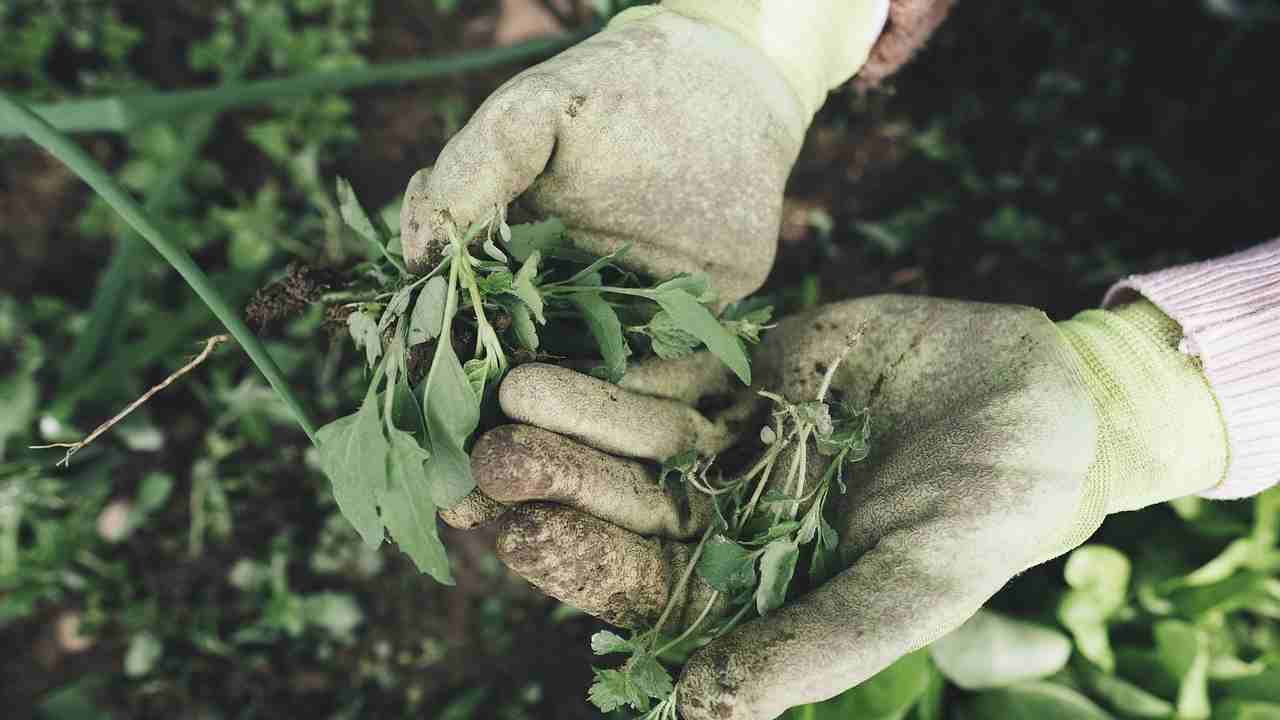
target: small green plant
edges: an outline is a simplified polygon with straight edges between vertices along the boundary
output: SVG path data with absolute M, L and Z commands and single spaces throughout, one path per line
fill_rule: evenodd
M 760 429 L 764 452 L 748 471 L 728 481 L 717 477 L 715 462 L 688 452 L 664 462 L 661 478 L 678 473 L 689 493 L 703 493 L 712 499 L 716 518 L 703 535 L 656 625 L 625 638 L 609 631 L 597 632 L 590 644 L 597 655 L 628 654 L 623 666 L 597 671 L 588 699 L 605 713 L 627 707 L 644 714 L 645 720 L 675 720 L 678 690 L 662 660 L 670 651 L 694 649 L 723 635 L 750 616 L 764 616 L 783 605 L 792 586 L 803 550 L 810 551 L 806 582 L 816 587 L 839 569 L 834 556 L 839 536 L 825 516 L 826 503 L 834 486 L 844 493 L 846 466 L 864 460 L 869 454 L 870 415 L 864 410 L 825 400 L 838 361 L 828 369 L 816 400 L 795 404 L 776 394 L 761 392 L 773 405 L 770 423 Z M 714 590 L 695 621 L 675 638 L 663 631 L 695 572 Z M 811 462 L 827 463 L 814 486 L 806 487 Z M 716 607 L 724 611 L 722 620 L 711 618 Z
M 617 264 L 627 251 L 625 247 L 599 258 L 575 249 L 564 237 L 564 225 L 555 219 L 510 227 L 500 209 L 485 221 L 451 237 L 444 259 L 425 276 L 410 276 L 400 255 L 398 241 L 380 219 L 367 213 L 344 180 L 336 186 L 344 222 L 368 242 L 376 259 L 346 292 L 367 298 L 345 305 L 350 336 L 373 374 L 360 409 L 318 430 L 321 464 L 332 482 L 339 507 L 369 546 L 377 547 L 388 533 L 424 572 L 445 583 L 452 582 L 447 557 L 436 531 L 435 512 L 459 503 L 474 487 L 467 450 L 502 376 L 516 360 L 557 360 L 597 354 L 601 361 L 591 372 L 613 383 L 622 379 L 632 348 L 628 336 L 640 339 L 660 358 L 680 357 L 704 345 L 748 385 L 751 375 L 744 343 L 756 342 L 770 315 L 768 309 L 734 310 L 719 319 L 707 308 L 717 300 L 703 276 L 681 275 L 650 286 Z M 583 325 L 594 340 L 594 349 L 573 342 Z M 420 348 L 430 353 L 429 367 L 421 373 Z M 479 242 L 484 256 L 476 257 L 468 248 Z

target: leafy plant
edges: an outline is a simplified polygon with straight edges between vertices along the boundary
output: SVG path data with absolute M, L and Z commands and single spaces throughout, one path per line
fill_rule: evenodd
M 370 547 L 377 547 L 387 534 L 413 559 L 418 568 L 444 583 L 452 583 L 448 560 L 435 528 L 436 509 L 454 506 L 474 489 L 467 449 L 497 385 L 514 360 L 554 359 L 553 350 L 569 346 L 567 328 L 577 324 L 587 327 L 601 361 L 592 372 L 614 383 L 622 379 L 632 349 L 628 334 L 647 341 L 655 355 L 674 358 L 704 345 L 749 385 L 750 371 L 744 343 L 757 341 L 770 312 L 761 308 L 719 319 L 707 308 L 717 300 L 702 277 L 683 274 L 649 287 L 617 265 L 627 248 L 597 258 L 573 248 L 564 237 L 564 226 L 556 220 L 510 227 L 501 212 L 450 239 L 445 259 L 422 277 L 410 276 L 400 255 L 398 239 L 360 204 L 348 182 L 340 179 L 336 185 L 342 217 L 351 230 L 368 243 L 376 260 L 365 267 L 365 281 L 358 280 L 348 290 L 369 299 L 346 304 L 348 331 L 372 375 L 360 409 L 318 430 L 321 464 L 332 482 L 338 506 Z M 432 354 L 429 369 L 416 378 L 414 354 L 424 347 Z M 484 257 L 475 257 L 468 248 L 482 240 Z M 624 327 L 621 317 L 637 321 Z
M 676 717 L 677 689 L 661 659 L 676 648 L 692 649 L 722 636 L 750 616 L 766 616 L 784 603 L 793 584 L 803 550 L 809 552 L 809 562 L 802 575 L 810 587 L 821 584 L 838 570 L 833 554 L 840 538 L 825 516 L 826 503 L 834 487 L 845 493 L 846 466 L 864 460 L 869 454 L 870 415 L 864 410 L 825 400 L 838 361 L 830 366 L 815 400 L 796 404 L 768 391 L 759 393 L 773 403 L 771 422 L 760 430 L 763 452 L 753 467 L 734 479 L 718 479 L 714 459 L 701 459 L 689 452 L 666 461 L 661 474 L 664 483 L 670 474 L 679 473 L 689 493 L 704 493 L 715 503 L 715 520 L 704 533 L 683 576 L 671 592 L 666 607 L 653 627 L 635 632 L 627 639 L 605 630 L 592 637 L 592 649 L 597 655 L 624 654 L 630 657 L 619 668 L 597 670 L 588 698 L 605 713 L 628 706 L 650 720 L 668 720 Z M 664 633 L 665 626 L 695 572 L 714 591 L 694 622 L 674 639 Z M 806 487 L 810 463 L 826 463 L 814 487 Z M 726 608 L 726 619 L 711 618 L 716 607 Z

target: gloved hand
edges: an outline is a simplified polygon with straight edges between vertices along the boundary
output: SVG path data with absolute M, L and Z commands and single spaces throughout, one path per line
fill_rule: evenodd
M 847 496 L 832 495 L 827 514 L 839 533 L 838 557 L 845 570 L 820 587 L 762 618 L 748 622 L 694 654 L 679 681 L 679 711 L 685 719 L 767 720 L 794 706 L 832 697 L 961 624 L 1015 574 L 1079 545 L 1108 514 L 1204 490 L 1225 476 L 1228 444 L 1215 400 L 1195 361 L 1177 351 L 1180 328 L 1145 300 L 1110 311 L 1092 311 L 1057 326 L 1035 309 L 886 295 L 831 305 L 784 321 L 767 337 L 754 361 L 758 383 L 796 402 L 814 399 L 826 368 L 838 357 L 851 330 L 863 336 L 835 373 L 832 390 L 870 410 L 873 427 L 871 456 L 850 470 Z M 749 398 L 710 420 L 694 408 L 701 398 L 725 391 L 727 375 L 701 355 L 675 365 L 651 364 L 630 374 L 626 388 L 551 366 L 527 364 L 512 371 L 499 392 L 504 411 L 519 424 L 494 430 L 479 441 L 471 459 L 480 488 L 494 499 L 521 504 L 503 517 L 497 547 L 502 561 L 550 594 L 617 625 L 652 624 L 690 556 L 690 541 L 706 525 L 707 511 L 695 492 L 685 513 L 676 498 L 659 488 L 652 463 L 692 446 L 711 454 L 737 437 L 754 438 L 760 424 L 747 423 Z M 696 581 L 676 606 L 680 623 L 702 606 L 710 591 Z
M 402 209 L 402 243 L 411 269 L 430 269 L 440 258 L 450 232 L 487 219 L 517 198 L 537 216 L 557 216 L 566 223 L 572 243 L 599 255 L 631 242 L 624 265 L 661 279 L 682 272 L 705 271 L 725 303 L 744 296 L 761 286 L 774 259 L 785 184 L 813 115 L 831 88 L 846 81 L 866 61 L 885 24 L 891 0 L 669 0 L 659 6 L 643 6 L 621 13 L 603 32 L 510 80 L 492 95 L 442 151 L 433 169 L 419 171 L 409 183 Z M 902 45 L 917 46 L 933 27 L 904 13 L 891 42 L 886 40 L 873 68 L 878 80 L 904 61 Z M 900 6 L 949 5 L 939 0 L 912 0 Z

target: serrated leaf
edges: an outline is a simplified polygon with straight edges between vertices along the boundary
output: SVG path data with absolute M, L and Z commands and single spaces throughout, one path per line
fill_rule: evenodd
M 717 535 L 709 539 L 697 564 L 697 572 L 710 586 L 734 599 L 755 589 L 756 582 L 755 561 L 757 555 L 748 551 L 737 543 L 721 535 Z
M 622 326 L 614 310 L 598 293 L 588 292 L 577 292 L 567 296 L 570 302 L 581 312 L 590 332 L 594 339 L 604 361 L 601 371 L 605 379 L 615 383 L 619 382 L 625 374 L 627 360 L 630 350 L 623 335 Z
M 1063 634 L 1050 628 L 1014 619 L 992 611 L 981 610 L 954 631 L 934 642 L 930 647 L 931 656 L 942 674 L 962 689 L 975 690 L 1007 686 L 1049 677 L 1066 666 L 1072 651 L 1071 641 Z
M 387 530 L 403 552 L 411 558 L 420 571 L 429 574 L 442 584 L 452 585 L 453 581 L 444 547 L 439 538 L 436 517 L 436 505 L 432 501 L 431 486 L 424 463 L 430 456 L 410 434 L 393 428 L 389 433 L 389 451 L 387 455 L 387 482 L 379 500 Z
M 631 653 L 636 649 L 630 641 L 610 631 L 599 631 L 592 636 L 591 645 L 593 652 L 597 655 L 604 655 L 616 653 Z
M 483 275 L 477 278 L 477 286 L 482 295 L 489 296 L 502 294 L 512 291 L 514 280 L 514 275 L 506 270 Z
M 663 359 L 678 359 L 692 354 L 695 348 L 702 344 L 699 339 L 681 328 L 665 310 L 657 313 L 645 328 L 645 332 L 650 336 L 653 352 Z
M 588 693 L 588 700 L 603 712 L 612 712 L 628 706 L 640 712 L 647 710 L 649 702 L 632 681 L 628 674 L 618 670 L 602 670 L 594 669 L 595 679 Z
M 431 458 L 428 464 L 431 499 L 436 505 L 446 508 L 454 506 L 474 489 L 475 485 L 465 445 L 479 424 L 480 402 L 446 335 L 438 344 L 428 376 L 423 386 L 423 403 L 431 449 Z
M 377 321 L 370 315 L 362 311 L 357 311 L 349 315 L 347 321 L 349 332 L 357 349 L 365 349 L 368 367 L 371 369 L 375 367 L 382 354 L 381 334 L 380 334 Z
M 695 297 L 682 289 L 668 289 L 654 294 L 653 298 L 680 328 L 702 341 L 708 349 L 730 368 L 744 384 L 751 385 L 751 372 L 748 359 L 741 345 Z
M 377 547 L 383 539 L 383 522 L 377 511 L 378 492 L 387 482 L 387 457 L 389 446 L 383 435 L 376 400 L 366 399 L 360 410 L 353 414 L 334 421 L 317 430 L 318 449 L 322 468 L 332 484 L 335 499 L 341 512 L 354 527 L 368 546 Z
M 762 616 L 781 606 L 785 602 L 787 590 L 792 580 L 799 555 L 799 547 L 795 543 L 784 541 L 774 541 L 765 548 L 760 563 L 760 581 L 755 594 L 757 610 Z
M 412 312 L 408 334 L 408 341 L 411 346 L 430 341 L 440 336 L 442 330 L 447 302 L 448 284 L 444 278 L 437 275 L 427 280 L 420 292 Z
M 627 668 L 632 681 L 640 692 L 653 699 L 663 699 L 670 695 L 674 689 L 674 684 L 670 674 L 653 655 L 635 655 L 628 663 Z

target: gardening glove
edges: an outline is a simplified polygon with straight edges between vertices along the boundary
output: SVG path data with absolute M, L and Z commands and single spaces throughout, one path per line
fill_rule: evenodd
M 678 684 L 679 711 L 685 719 L 767 720 L 794 706 L 830 698 L 960 625 L 1014 575 L 1080 545 L 1107 515 L 1204 490 L 1225 476 L 1228 445 L 1216 402 L 1195 360 L 1177 351 L 1180 328 L 1145 300 L 1110 311 L 1090 311 L 1057 326 L 1035 309 L 887 295 L 830 305 L 782 322 L 766 339 L 754 361 L 758 382 L 796 403 L 815 399 L 826 370 L 842 355 L 852 333 L 860 336 L 833 376 L 831 396 L 869 410 L 872 421 L 871 455 L 849 469 L 847 494 L 832 493 L 826 515 L 838 532 L 839 575 L 763 618 L 742 625 L 693 654 Z M 478 483 L 491 496 L 522 504 L 502 519 L 496 549 L 504 562 L 548 593 L 618 625 L 652 625 L 690 557 L 690 542 L 707 520 L 694 492 L 683 515 L 678 496 L 659 487 L 651 461 L 690 446 L 713 453 L 738 434 L 753 438 L 760 423 L 708 420 L 687 405 L 705 394 L 678 375 L 642 388 L 622 389 L 563 369 L 534 365 L 514 369 L 499 392 L 504 412 L 524 425 L 502 428 L 481 439 L 472 457 Z M 675 617 L 685 624 L 711 593 L 695 576 L 687 598 L 677 598 Z M 685 402 L 657 400 L 667 390 Z
M 574 245 L 599 256 L 631 244 L 623 266 L 661 279 L 683 272 L 705 271 L 724 303 L 749 294 L 763 283 L 775 256 L 784 186 L 813 116 L 830 89 L 848 80 L 871 57 L 869 85 L 877 82 L 906 60 L 940 20 L 950 0 L 668 0 L 662 4 L 637 7 L 618 15 L 603 32 L 520 74 L 498 89 L 441 152 L 434 167 L 416 173 L 406 190 L 401 219 L 403 249 L 411 269 L 426 271 L 439 261 L 452 233 L 486 221 L 516 199 L 536 216 L 561 218 Z

